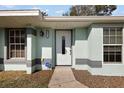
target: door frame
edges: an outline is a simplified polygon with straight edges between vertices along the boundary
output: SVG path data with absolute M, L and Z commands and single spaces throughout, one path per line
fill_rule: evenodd
M 57 64 L 57 60 L 56 59 L 57 59 L 56 46 L 56 32 L 61 31 L 70 31 L 71 33 L 71 42 L 70 40 L 71 44 L 71 65 L 63 65 L 64 66 L 72 66 L 72 35 L 73 37 L 72 32 L 74 30 L 70 29 L 55 29 L 55 62 L 55 66 L 58 66 Z M 59 67 L 60 66 L 61 66 L 60 64 Z

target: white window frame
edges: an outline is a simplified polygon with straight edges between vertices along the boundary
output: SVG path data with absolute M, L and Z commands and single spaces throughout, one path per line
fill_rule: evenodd
M 122 28 L 122 35 L 121 36 L 122 36 L 122 43 L 121 44 L 104 44 L 104 42 L 103 42 L 103 62 L 104 64 L 122 64 L 123 63 L 123 27 L 121 27 L 119 26 L 119 28 Z M 122 49 L 121 49 L 121 62 L 104 62 L 104 46 L 121 46 Z M 109 28 L 109 35 L 110 35 L 110 28 L 116 28 L 117 29 L 118 27 L 116 27 L 115 26 L 114 27 L 112 26 L 112 27 L 109 26 L 109 27 L 107 27 L 107 26 L 103 27 L 103 41 L 104 41 L 104 37 L 105 35 L 104 35 L 104 28 Z M 117 37 L 118 35 L 116 35 Z M 110 41 L 109 42 L 110 43 Z M 117 31 L 117 30 L 116 30 Z M 117 33 L 116 33 L 117 34 Z M 107 36 L 107 35 L 106 36 Z M 110 36 L 109 37 L 110 37 Z M 109 39 L 110 40 L 110 39 Z
M 7 31 L 9 31 L 9 43 L 8 41 L 9 45 L 8 48 L 9 46 L 9 59 L 25 59 L 26 56 L 25 51 L 26 51 L 25 46 L 25 44 L 26 40 L 24 43 L 20 43 L 16 44 L 14 43 L 16 42 L 12 43 L 10 42 L 10 38 L 13 37 L 15 38 L 15 29 L 16 30 L 20 30 L 21 31 L 23 29 L 19 28 L 14 28 L 16 29 L 12 28 L 11 30 L 11 28 Z M 20 51 L 20 57 L 16 57 L 17 55 L 16 54 L 16 45 L 20 45 L 20 48 L 23 44 L 24 46 L 24 57 L 21 57 L 21 48 Z M 15 57 L 12 57 L 11 56 L 11 46 L 14 45 L 15 47 Z M 14 31 L 14 36 L 11 36 L 10 34 L 11 31 Z M 25 35 L 24 37 L 22 36 L 16 36 L 16 37 L 23 37 L 25 39 Z M 15 41 L 15 39 L 13 40 Z

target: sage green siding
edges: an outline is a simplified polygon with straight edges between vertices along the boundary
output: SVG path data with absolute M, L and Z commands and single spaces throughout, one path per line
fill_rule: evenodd
M 88 39 L 88 29 L 86 28 L 76 28 L 75 31 L 75 40 L 83 40 L 83 41 Z
M 76 28 L 75 31 L 75 49 L 74 47 L 75 51 L 75 58 L 80 58 L 87 59 L 88 57 L 88 33 L 87 28 Z
M 0 31 L 0 70 L 4 70 L 4 66 L 3 62 L 4 56 L 4 51 L 5 39 L 4 40 L 5 34 L 4 36 L 5 32 L 4 34 L 4 29 L 1 28 Z
M 88 43 L 88 48 L 89 52 L 88 50 L 89 54 L 88 52 L 89 56 L 90 61 L 91 60 L 98 61 L 102 61 L 102 57 L 103 53 L 102 54 L 103 48 L 103 28 L 99 27 L 91 27 L 90 32 L 89 30 Z
M 44 47 L 48 47 L 52 48 L 52 31 L 49 31 L 49 38 L 46 38 L 45 34 L 43 35 L 45 36 L 40 36 L 40 30 L 41 32 L 40 28 L 38 31 L 37 29 L 37 47 L 36 45 L 37 51 L 36 50 L 37 54 L 37 56 L 36 54 L 37 58 L 41 58 L 42 56 L 42 48 Z M 45 33 L 45 31 L 43 32 Z
M 75 58 L 89 59 L 91 60 L 98 61 L 102 61 L 102 51 L 103 43 L 103 39 L 102 35 L 103 37 L 103 32 L 102 28 L 97 28 L 99 27 L 95 28 L 97 27 L 92 27 L 91 29 L 83 28 L 76 28 L 75 31 L 75 49 L 74 47 L 75 51 L 74 49 L 75 53 Z
M 4 29 L 1 28 L 0 31 L 0 58 L 4 58 L 4 51 L 5 39 L 4 40 L 5 34 L 4 36 L 5 32 L 4 34 Z
M 35 59 L 36 57 L 36 36 L 34 35 L 32 35 L 32 42 L 31 40 L 32 44 L 32 59 Z
M 52 58 L 52 64 L 54 67 L 55 63 L 55 30 L 48 28 L 50 29 L 46 29 L 49 30 L 49 36 L 47 39 L 46 34 L 46 30 L 45 29 L 41 30 L 44 32 L 44 36 L 41 36 L 40 33 L 41 29 L 38 29 L 37 31 L 36 44 L 36 58 L 41 58 L 45 55 L 42 55 L 43 49 L 43 48 L 47 48 L 52 49 L 48 52 L 46 51 L 48 55 L 52 55 L 51 60 Z
M 55 47 L 56 49 L 55 45 L 56 47 L 55 41 L 56 43 L 55 36 L 55 30 L 52 29 L 52 66 L 54 67 L 56 64 L 55 65 L 56 61 L 56 52 L 55 49 L 56 51 Z

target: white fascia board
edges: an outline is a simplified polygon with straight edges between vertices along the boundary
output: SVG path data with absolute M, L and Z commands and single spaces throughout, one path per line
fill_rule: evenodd
M 44 21 L 64 21 L 77 22 L 83 21 L 84 22 L 98 22 L 105 21 L 103 22 L 108 21 L 124 21 L 124 16 L 70 16 L 56 17 L 50 17 L 46 16 L 45 18 L 44 16 Z
M 0 12 L 0 16 L 41 16 L 42 15 L 40 11 L 38 10 L 1 10 Z

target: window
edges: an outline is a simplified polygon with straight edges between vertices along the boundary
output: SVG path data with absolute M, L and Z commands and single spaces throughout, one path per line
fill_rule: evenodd
M 121 62 L 122 61 L 121 58 L 122 58 L 121 55 L 121 50 L 122 52 L 121 46 L 104 46 L 104 62 Z
M 104 56 L 103 59 L 104 57 L 104 62 L 113 62 L 111 63 L 115 62 L 114 63 L 122 62 L 122 28 L 120 27 L 107 27 L 103 29 L 103 41 L 104 47 L 103 45 L 104 52 Z
M 65 54 L 65 38 L 66 37 L 62 36 L 62 54 Z
M 25 30 L 23 29 L 9 29 L 9 58 L 21 58 L 25 57 Z
M 118 27 L 119 28 L 114 28 L 110 27 L 112 28 L 104 28 L 103 35 L 104 33 L 103 37 L 104 35 L 103 42 L 105 44 L 122 44 L 122 28 Z

